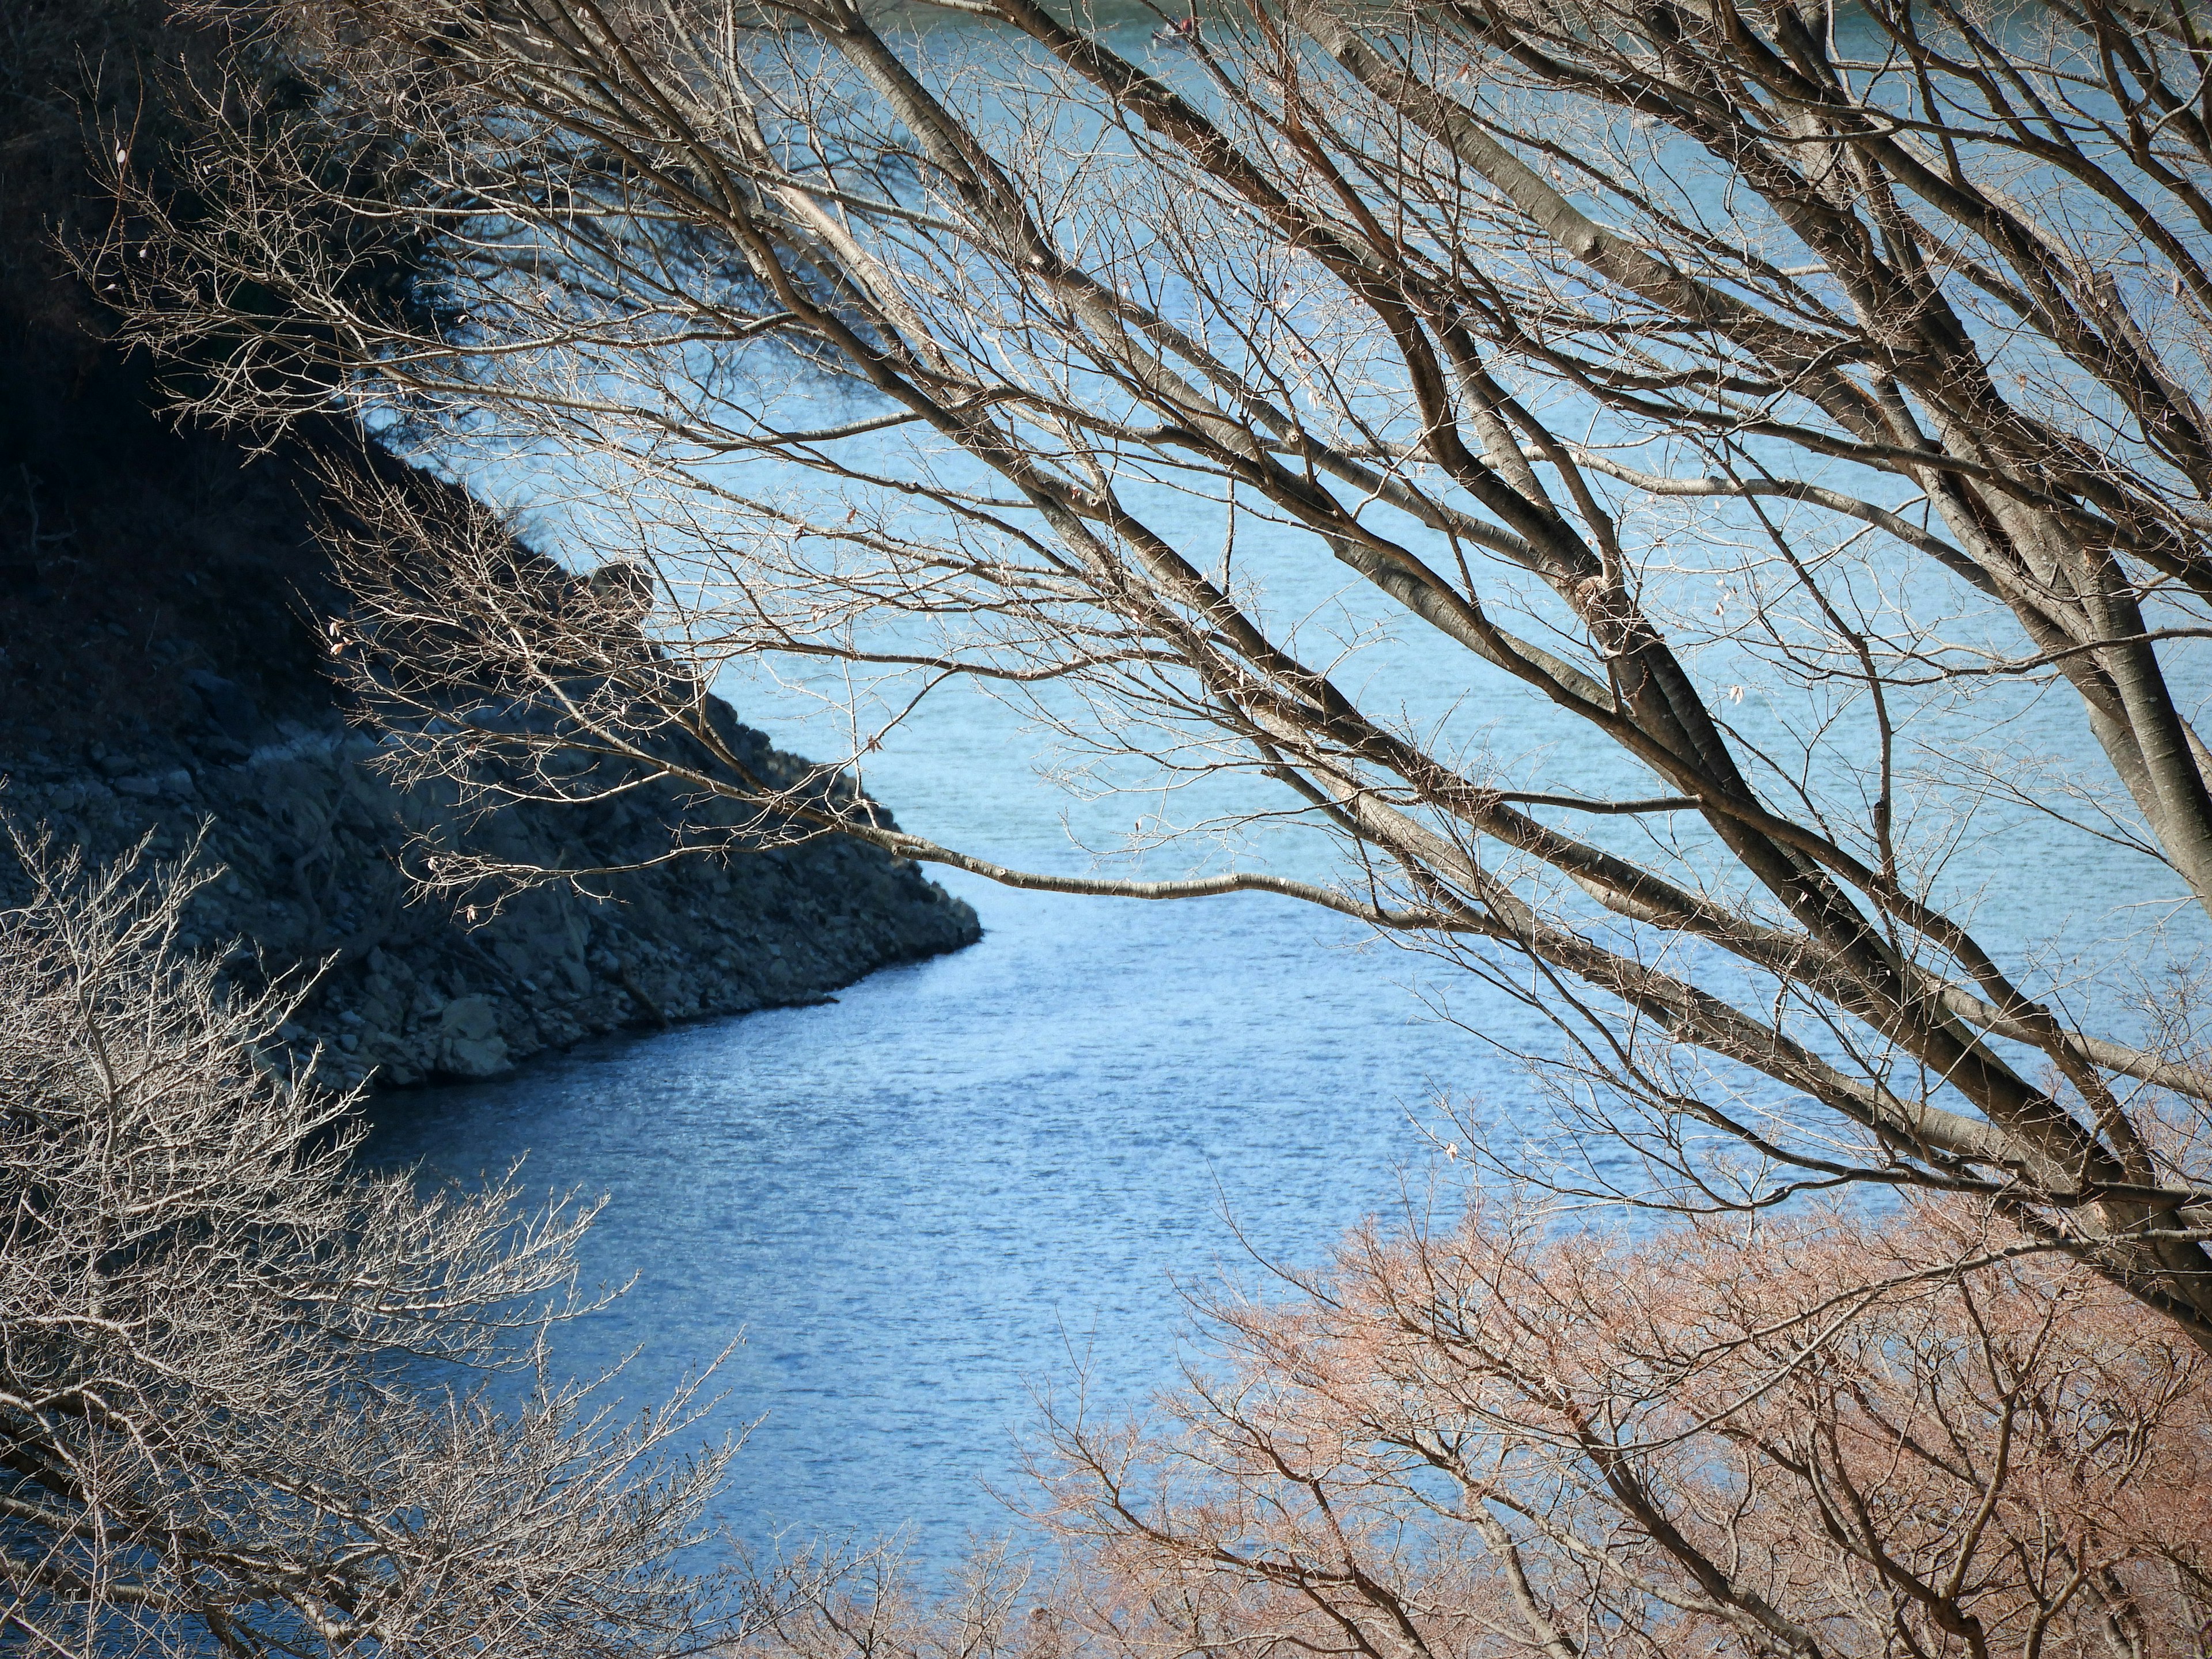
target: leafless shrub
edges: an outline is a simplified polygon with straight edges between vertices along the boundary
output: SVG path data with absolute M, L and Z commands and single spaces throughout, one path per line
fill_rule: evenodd
M 671 1555 L 692 1539 L 730 1449 L 676 1453 L 696 1418 L 690 1395 L 624 1421 L 579 1387 L 524 1387 L 548 1322 L 593 1304 L 575 1291 L 574 1246 L 592 1212 L 570 1204 L 520 1212 L 513 1182 L 422 1195 L 409 1174 L 366 1172 L 350 1161 L 362 1131 L 349 1102 L 266 1067 L 258 1050 L 297 1002 L 298 985 L 242 998 L 221 988 L 216 968 L 174 947 L 182 908 L 201 876 L 120 866 L 88 877 L 72 855 L 16 836 L 35 892 L 0 924 L 0 1646 L 27 1654 L 120 1659 L 132 1654 L 583 1656 L 694 1653 L 732 1628 L 717 1583 L 679 1571 Z
M 1057 1565 L 1017 1573 L 988 1553 L 933 1600 L 879 1556 L 787 1563 L 803 1585 L 736 1650 L 753 1659 L 1288 1659 L 1311 1654 L 1436 1659 L 1772 1659 L 1905 1654 L 1938 1659 L 2202 1659 L 2212 1644 L 2212 1374 L 2201 1351 L 2107 1281 L 1996 1220 L 1986 1205 L 1916 1198 L 1893 1218 L 1698 1218 L 1636 1241 L 1563 1229 L 1555 1212 L 1492 1204 L 1439 1221 L 1435 1207 L 1353 1231 L 1323 1271 L 1194 1295 L 1206 1338 L 1182 1383 L 1138 1413 L 1100 1412 L 1079 1388 L 1053 1395 L 1031 1456 Z
M 925 1589 L 895 1536 L 866 1548 L 814 1543 L 748 1565 L 755 1618 L 744 1637 L 730 1649 L 730 1659 L 848 1659 L 855 1652 L 896 1656 L 896 1659 L 1046 1659 L 1038 1644 L 1045 1631 L 1058 1632 L 1057 1620 L 1034 1602 L 1032 1571 L 1002 1543 L 975 1549 L 934 1587 Z

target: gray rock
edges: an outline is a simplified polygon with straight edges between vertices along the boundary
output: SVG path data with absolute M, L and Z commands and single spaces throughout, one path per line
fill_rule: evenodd
M 195 792 L 195 782 L 191 771 L 184 768 L 174 768 L 162 772 L 117 777 L 111 785 L 114 791 L 124 795 L 142 799 L 190 798 Z
M 263 731 L 263 720 L 252 696 L 235 682 L 204 669 L 193 671 L 185 676 L 186 682 L 213 726 L 223 735 L 238 743 L 250 744 Z
M 492 1001 L 483 995 L 471 995 L 448 1002 L 440 1014 L 438 1053 L 445 1073 L 460 1079 L 478 1079 L 497 1075 L 511 1068 L 509 1052 Z
M 492 850 L 548 868 L 630 865 L 666 850 L 669 823 L 738 824 L 738 809 L 687 806 L 671 792 L 641 788 L 596 806 L 510 808 L 483 821 L 459 811 L 451 791 L 398 791 L 369 765 L 377 745 L 332 720 L 319 726 L 281 722 L 282 739 L 246 752 L 223 732 L 158 741 L 109 787 L 96 760 L 31 771 L 0 755 L 8 809 L 109 859 L 154 829 L 153 856 L 177 858 L 209 820 L 202 859 L 228 872 L 195 896 L 187 930 L 241 982 L 327 962 L 314 990 L 281 1039 L 327 1084 L 389 1086 L 495 1075 L 535 1053 L 612 1030 L 811 1002 L 877 968 L 957 949 L 981 937 L 975 915 L 906 862 L 842 837 L 727 857 L 706 855 L 611 879 L 591 896 L 544 888 L 471 915 L 411 897 L 396 859 L 412 835 Z M 806 767 L 718 709 L 722 738 L 757 775 L 792 782 Z M 21 872 L 0 867 L 0 902 L 19 890 Z

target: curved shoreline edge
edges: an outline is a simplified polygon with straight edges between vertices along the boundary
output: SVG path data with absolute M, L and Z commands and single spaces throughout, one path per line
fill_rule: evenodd
M 152 857 L 177 860 L 205 827 L 200 860 L 226 872 L 193 899 L 185 948 L 228 951 L 235 974 L 256 978 L 331 960 L 299 1015 L 279 1036 L 293 1055 L 329 1085 L 389 1087 L 496 1077 L 526 1057 L 611 1031 L 813 1002 L 880 968 L 957 950 L 981 937 L 975 912 L 908 864 L 860 842 L 834 838 L 720 858 L 706 855 L 611 879 L 599 901 L 556 886 L 521 894 L 478 926 L 432 900 L 411 903 L 395 857 L 410 834 L 460 836 L 530 863 L 572 868 L 639 861 L 666 849 L 673 813 L 700 810 L 647 789 L 587 807 L 511 807 L 464 825 L 452 799 L 420 787 L 402 793 L 367 766 L 374 742 L 339 725 L 283 721 L 251 747 L 222 727 L 259 726 L 249 696 L 234 684 L 201 672 L 189 692 L 204 709 L 200 743 L 174 732 L 122 750 L 100 745 L 63 761 L 39 750 L 0 760 L 0 806 L 98 860 L 114 858 L 150 832 Z M 805 767 L 748 728 L 735 728 L 770 775 Z M 0 872 L 0 895 L 21 876 Z

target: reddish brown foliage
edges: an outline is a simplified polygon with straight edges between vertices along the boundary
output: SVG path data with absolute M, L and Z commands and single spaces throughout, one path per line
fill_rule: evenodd
M 1204 1304 L 1224 1363 L 1193 1376 L 1151 1425 L 1055 1420 L 1053 1521 L 1084 1562 L 1065 1613 L 1086 1638 L 1126 1653 L 1719 1654 L 2202 1655 L 2212 1632 L 2212 1397 L 2203 1354 L 2104 1281 L 2001 1232 L 1966 1206 L 1917 1205 L 1896 1220 L 1688 1226 L 1636 1245 L 1585 1235 L 1545 1238 L 1531 1218 L 1478 1208 L 1458 1227 L 1355 1233 L 1325 1275 L 1285 1300 L 1219 1297 Z
M 1639 1243 L 1547 1230 L 1539 1216 L 1478 1207 L 1456 1226 L 1360 1230 L 1323 1274 L 1270 1298 L 1221 1292 L 1200 1302 L 1213 1352 L 1147 1419 L 1102 1420 L 1080 1406 L 1055 1408 L 1037 1462 L 1050 1496 L 1042 1519 L 1066 1547 L 1062 1572 L 1042 1591 L 988 1558 L 933 1612 L 873 1561 L 796 1563 L 755 1641 L 759 1659 L 1548 1659 L 1859 1655 L 2202 1659 L 2212 1633 L 2212 1362 L 2167 1324 L 2088 1270 L 2008 1236 L 1968 1206 L 1923 1204 L 1890 1219 L 1686 1226 Z

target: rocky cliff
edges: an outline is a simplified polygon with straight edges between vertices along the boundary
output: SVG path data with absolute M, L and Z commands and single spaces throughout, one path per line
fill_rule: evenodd
M 103 206 L 84 178 L 82 118 L 144 118 L 122 64 L 192 46 L 166 36 L 160 0 L 20 0 L 0 43 L 0 806 L 104 860 L 152 832 L 155 855 L 178 856 L 206 825 L 203 855 L 228 872 L 195 902 L 196 948 L 225 952 L 241 975 L 330 963 L 289 1038 L 335 1082 L 483 1077 L 539 1049 L 611 1029 L 811 1000 L 878 967 L 959 947 L 980 935 L 975 915 L 910 867 L 856 843 L 829 842 L 624 877 L 600 901 L 540 890 L 481 925 L 408 897 L 392 857 L 411 832 L 489 836 L 501 851 L 567 867 L 619 864 L 665 850 L 674 798 L 642 792 L 597 808 L 514 811 L 464 827 L 447 798 L 396 792 L 363 765 L 374 740 L 344 726 L 325 676 L 317 619 L 337 602 L 314 538 L 312 475 L 295 448 L 252 453 L 234 439 L 165 427 L 147 371 L 103 343 L 104 319 L 54 252 L 62 238 L 94 234 Z M 751 763 L 772 775 L 799 765 L 731 720 Z M 0 854 L 0 902 L 21 873 Z M 62 84 L 105 60 L 96 85 Z
M 470 840 L 507 857 L 567 868 L 638 861 L 665 850 L 676 799 L 643 791 L 584 808 L 511 808 L 481 823 L 460 822 L 450 795 L 394 790 L 368 766 L 375 743 L 331 719 L 267 720 L 240 684 L 204 670 L 185 670 L 176 690 L 199 712 L 197 721 L 64 757 L 34 748 L 0 760 L 12 781 L 0 803 L 98 857 L 112 856 L 150 833 L 154 856 L 177 859 L 191 848 L 226 872 L 194 899 L 187 947 L 224 952 L 240 975 L 320 967 L 318 988 L 283 1036 L 331 1083 L 398 1085 L 494 1075 L 529 1054 L 609 1030 L 814 1001 L 876 968 L 956 949 L 980 936 L 975 914 L 907 864 L 842 839 L 678 865 L 614 878 L 600 898 L 546 888 L 477 921 L 428 902 L 411 904 L 394 856 L 410 833 Z M 761 774 L 784 781 L 805 765 L 729 720 L 739 752 Z

